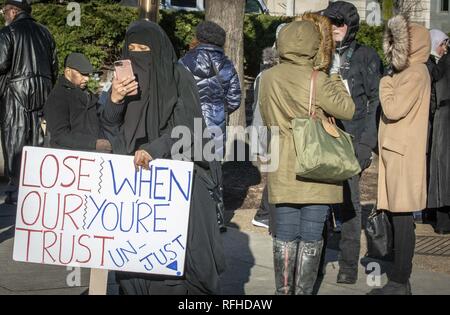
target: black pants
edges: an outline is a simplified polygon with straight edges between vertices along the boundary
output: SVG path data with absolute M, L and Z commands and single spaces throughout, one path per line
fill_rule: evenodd
M 444 207 L 436 210 L 436 229 L 438 229 L 446 231 L 450 231 L 450 207 Z
M 256 219 L 261 218 L 268 218 L 269 220 L 269 233 L 271 234 L 275 234 L 275 219 L 276 207 L 272 204 L 269 203 L 269 199 L 268 188 L 267 183 L 264 188 L 260 205 L 256 213 L 254 218 Z
M 255 218 L 267 218 L 269 217 L 271 205 L 270 206 L 268 195 L 268 188 L 267 183 L 264 188 L 260 205 L 255 215 Z
M 361 218 L 360 190 L 359 188 L 360 176 L 358 175 L 344 182 L 344 204 L 339 206 L 340 208 L 339 214 L 342 224 L 340 246 L 339 264 L 340 272 L 343 272 L 353 276 L 357 276 L 360 251 L 360 244 L 362 223 Z
M 392 270 L 387 273 L 389 280 L 399 283 L 406 284 L 410 277 L 412 272 L 412 263 L 414 254 L 416 237 L 415 236 L 415 230 L 413 214 L 412 213 L 390 213 L 389 217 L 390 217 L 393 228 L 394 244 L 394 265 Z

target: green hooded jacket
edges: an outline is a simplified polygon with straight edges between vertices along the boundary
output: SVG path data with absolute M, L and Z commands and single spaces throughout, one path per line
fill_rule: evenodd
M 292 130 L 290 126 L 292 119 L 297 118 L 308 117 L 310 93 L 310 80 L 313 69 L 319 70 L 316 83 L 316 116 L 325 118 L 324 112 L 338 119 L 351 120 L 355 110 L 355 106 L 342 81 L 339 76 L 327 74 L 331 60 L 333 45 L 331 26 L 326 18 L 313 14 L 303 15 L 302 20 L 292 22 L 281 30 L 277 43 L 281 64 L 262 73 L 260 91 L 261 113 L 267 127 L 279 127 L 279 145 L 278 166 L 277 170 L 268 174 L 269 202 L 275 204 L 334 204 L 343 202 L 343 193 L 342 184 L 331 184 L 300 180 L 296 175 L 296 155 Z M 277 155 L 271 152 L 272 162 L 276 162 Z M 274 136 L 270 141 L 276 141 Z

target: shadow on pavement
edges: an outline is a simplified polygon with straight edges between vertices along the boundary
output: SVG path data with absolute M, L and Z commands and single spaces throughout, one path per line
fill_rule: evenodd
M 223 295 L 245 295 L 246 293 L 245 286 L 250 280 L 252 269 L 255 265 L 255 259 L 251 251 L 249 241 L 249 236 L 239 231 L 232 223 L 229 227 L 228 231 L 222 234 L 223 244 L 227 263 L 226 270 L 221 276 L 221 287 Z

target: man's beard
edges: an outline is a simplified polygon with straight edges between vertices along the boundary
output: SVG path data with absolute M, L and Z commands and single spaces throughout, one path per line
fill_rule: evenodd
M 11 21 L 5 21 L 5 26 L 9 26 L 11 23 Z

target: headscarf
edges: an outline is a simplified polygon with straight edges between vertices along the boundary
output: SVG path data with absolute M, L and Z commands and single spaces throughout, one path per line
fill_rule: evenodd
M 444 42 L 442 41 L 448 40 L 449 37 L 445 33 L 440 30 L 436 29 L 432 29 L 431 31 L 430 29 L 431 43 L 431 54 L 437 58 L 438 59 L 442 58 L 441 57 L 437 52 L 437 48 Z
M 178 98 L 177 86 L 174 75 L 174 66 L 177 62 L 177 58 L 173 47 L 167 35 L 160 26 L 152 22 L 144 20 L 140 20 L 131 24 L 126 33 L 123 54 L 123 59 L 130 59 L 139 84 L 139 92 L 137 96 L 131 96 L 127 101 L 127 108 L 124 120 L 124 134 L 128 152 L 131 153 L 136 149 L 136 142 L 139 141 L 145 143 L 151 142 L 161 136 L 161 132 L 167 124 Z M 135 52 L 129 51 L 128 46 L 133 43 L 144 45 L 150 47 L 150 52 Z

